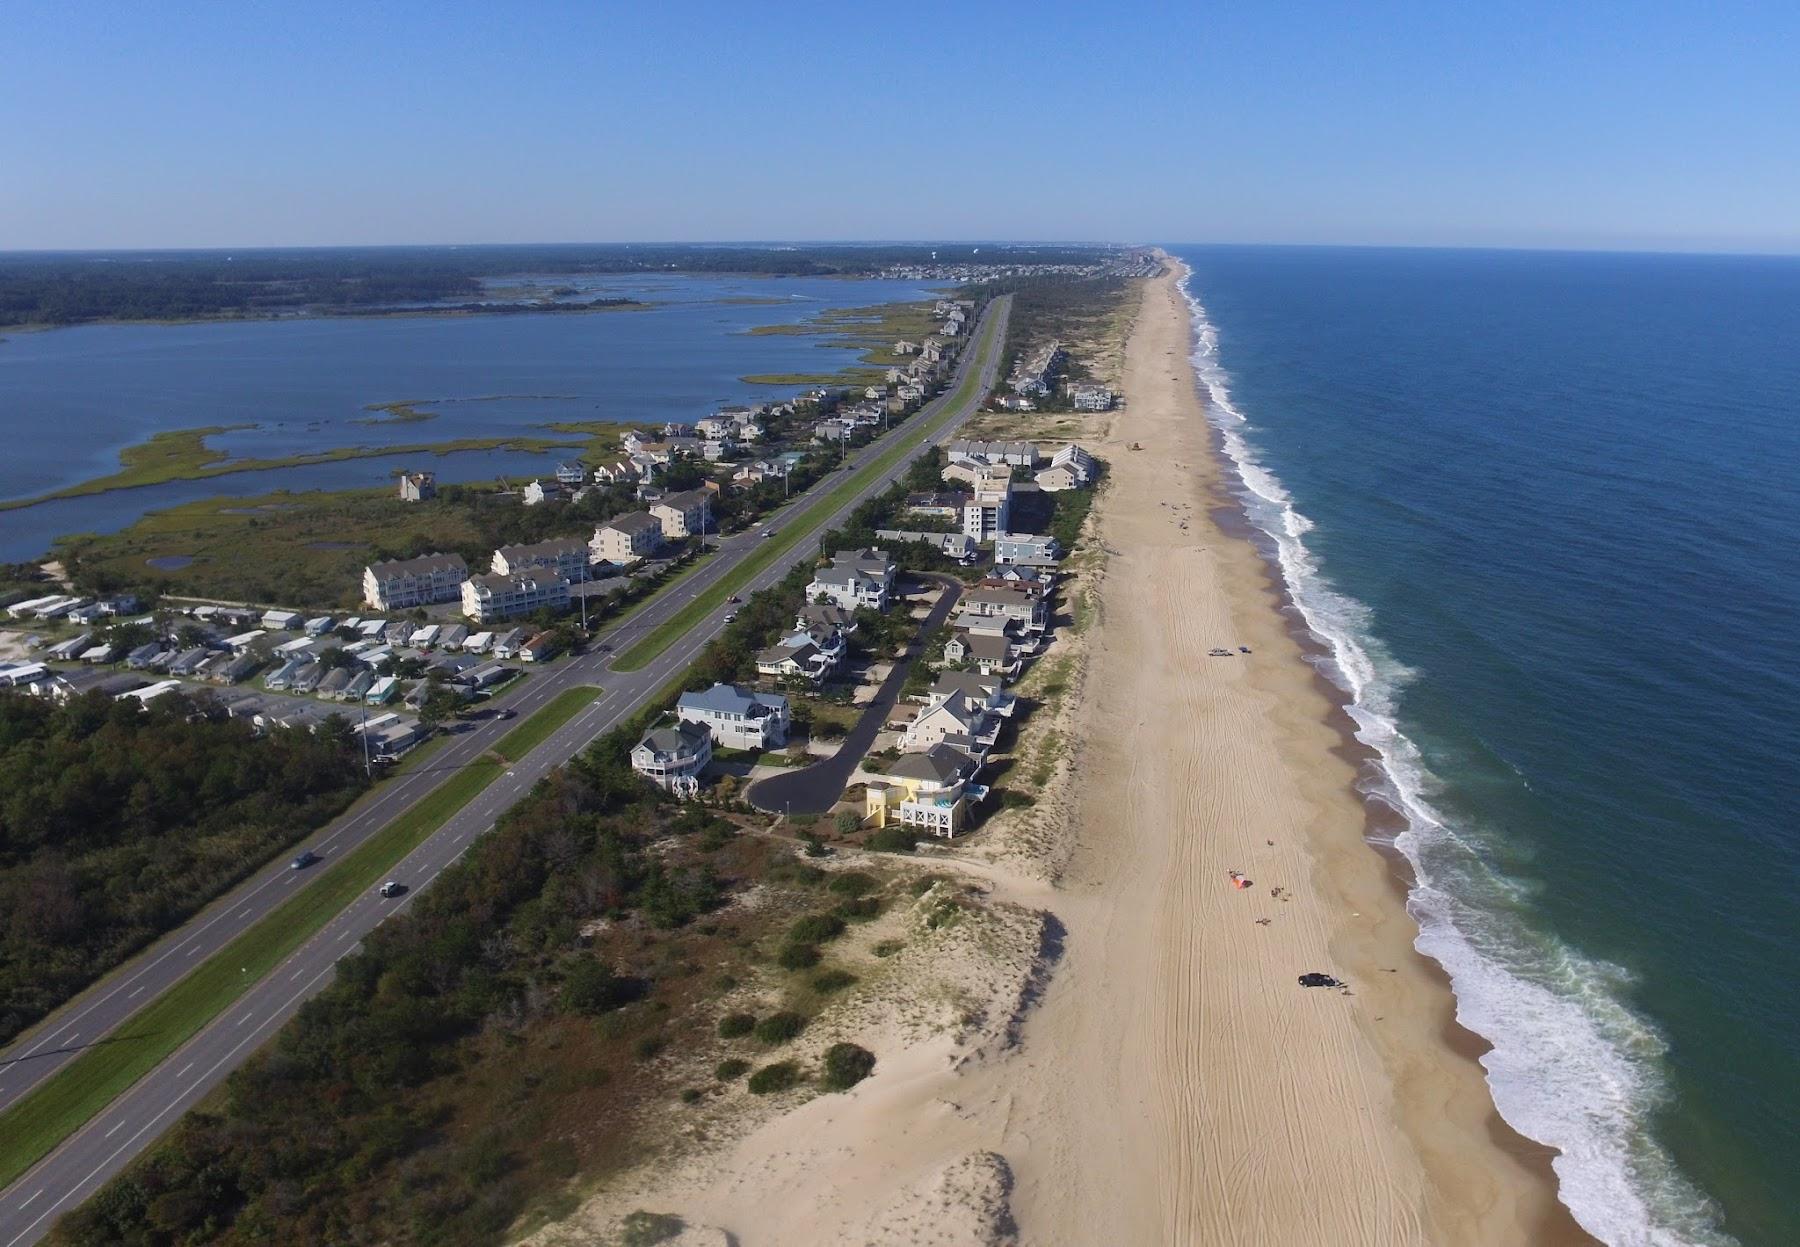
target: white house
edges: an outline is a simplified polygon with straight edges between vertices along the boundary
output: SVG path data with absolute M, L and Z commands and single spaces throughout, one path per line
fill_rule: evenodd
M 563 488 L 554 478 L 548 481 L 533 479 L 522 491 L 522 501 L 524 506 L 534 506 L 549 502 L 560 501 L 566 496 Z
M 867 549 L 833 554 L 831 564 L 816 570 L 805 591 L 807 602 L 828 602 L 851 612 L 864 606 L 884 612 L 892 595 L 896 572 L 894 564 L 882 550 Z
M 788 700 L 779 694 L 762 692 L 736 685 L 720 683 L 705 691 L 683 693 L 678 701 L 676 711 L 680 722 L 697 725 L 708 731 L 713 742 L 720 747 L 760 751 L 778 747 L 786 742 L 790 718 Z

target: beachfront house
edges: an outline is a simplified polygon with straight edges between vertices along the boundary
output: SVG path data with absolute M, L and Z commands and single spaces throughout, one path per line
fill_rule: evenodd
M 1044 534 L 999 533 L 994 539 L 994 561 L 997 566 L 1015 565 L 1042 568 L 1054 566 L 1062 554 L 1059 543 L 1052 535 Z
M 962 531 L 973 541 L 979 543 L 988 541 L 1007 529 L 1011 517 L 1012 487 L 1010 476 L 1004 481 L 994 481 L 978 486 L 962 508 Z
M 426 471 L 401 473 L 398 479 L 398 496 L 402 501 L 421 502 L 435 498 L 437 491 L 434 473 Z
M 676 711 L 679 721 L 699 726 L 708 731 L 714 744 L 720 747 L 762 752 L 786 744 L 790 718 L 788 699 L 779 694 L 759 691 L 734 684 L 719 683 L 704 691 L 683 693 L 678 701 Z
M 1022 662 L 1010 638 L 1004 633 L 956 632 L 944 645 L 945 660 L 952 663 L 965 663 L 983 675 L 1016 676 L 1021 668 Z
M 919 752 L 902 754 L 897 760 L 878 767 L 871 763 L 865 790 L 864 821 L 878 828 L 893 823 L 918 828 L 941 838 L 951 838 L 965 827 L 969 802 L 985 797 L 988 790 L 972 783 L 981 763 L 950 745 L 937 744 Z
M 712 739 L 707 729 L 697 724 L 679 722 L 674 725 L 655 728 L 646 733 L 632 750 L 630 756 L 632 769 L 657 786 L 680 796 L 690 796 L 698 791 L 698 776 L 712 760 Z
M 411 559 L 379 562 L 365 567 L 364 599 L 372 608 L 383 611 L 393 611 L 432 603 L 456 600 L 460 596 L 462 583 L 468 579 L 468 569 L 462 557 L 456 554 L 434 553 Z

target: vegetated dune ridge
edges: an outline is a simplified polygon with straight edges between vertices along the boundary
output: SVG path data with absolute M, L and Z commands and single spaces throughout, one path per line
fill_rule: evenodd
M 1392 863 L 1371 849 L 1338 707 L 1306 661 L 1261 555 L 1226 528 L 1232 508 L 1192 376 L 1190 315 L 1172 275 L 1148 283 L 1126 354 L 1125 407 L 1096 448 L 1112 466 L 1097 529 L 1106 557 L 1099 623 L 1089 631 L 1072 754 L 1033 810 L 1009 814 L 986 843 L 932 868 L 977 879 L 988 896 L 941 949 L 916 948 L 909 971 L 869 985 L 859 1035 L 880 1059 L 875 1075 L 849 1093 L 747 1109 L 735 1131 L 714 1123 L 709 1142 L 608 1185 L 576 1217 L 537 1236 L 544 1243 L 602 1242 L 632 1208 L 663 1210 L 747 1246 L 799 1243 L 1260 1244 L 1550 1244 L 1587 1241 L 1556 1200 L 1546 1156 L 1500 1124 L 1440 973 L 1416 953 Z M 1299 987 L 1296 976 L 1316 969 L 1345 980 L 1349 992 Z

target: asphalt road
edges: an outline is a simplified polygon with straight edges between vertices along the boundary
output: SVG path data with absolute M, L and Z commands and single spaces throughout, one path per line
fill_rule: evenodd
M 923 641 L 948 618 L 962 596 L 962 584 L 950 577 L 931 577 L 945 589 L 922 624 L 914 652 L 894 664 L 876 694 L 834 755 L 817 763 L 763 779 L 746 790 L 746 799 L 758 808 L 771 813 L 820 814 L 829 810 L 843 793 L 849 779 L 892 714 L 912 665 L 923 655 Z
M 92 1194 L 276 1032 L 306 998 L 326 985 L 336 963 L 388 914 L 404 907 L 545 774 L 633 714 L 689 664 L 724 626 L 725 606 L 700 622 L 644 669 L 629 673 L 609 671 L 608 662 L 723 577 L 758 544 L 760 528 L 782 528 L 817 496 L 805 494 L 749 531 L 722 539 L 717 552 L 676 589 L 600 635 L 587 654 L 538 670 L 516 693 L 496 703 L 520 711 L 513 722 L 489 720 L 453 738 L 424 767 L 387 782 L 366 805 L 345 815 L 305 843 L 325 860 L 308 871 L 291 871 L 286 854 L 0 1053 L 0 1110 L 115 1028 L 339 857 L 499 741 L 520 720 L 568 687 L 598 684 L 603 694 L 444 823 L 391 872 L 410 889 L 399 898 L 381 899 L 373 890 L 361 896 L 257 984 L 4 1191 L 0 1191 L 0 1247 L 23 1247 L 47 1235 L 56 1217 Z M 925 445 L 952 437 L 994 382 L 1010 301 L 990 307 L 971 339 L 980 342 L 988 320 L 1000 318 L 972 395 L 930 436 L 922 430 L 942 405 L 915 416 L 895 433 L 901 444 Z M 905 474 L 906 456 L 827 517 L 818 532 L 837 525 L 857 506 Z M 769 587 L 815 550 L 804 540 L 753 579 L 743 594 Z M 884 437 L 848 456 L 852 472 L 896 443 Z M 828 492 L 836 483 L 829 477 L 814 488 Z

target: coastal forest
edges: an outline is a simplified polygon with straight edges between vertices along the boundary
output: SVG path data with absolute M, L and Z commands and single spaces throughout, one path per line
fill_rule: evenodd
M 143 709 L 93 693 L 62 704 L 17 694 L 0 694 L 0 1045 L 159 936 L 177 926 L 280 850 L 343 810 L 365 786 L 364 771 L 345 724 L 329 725 L 318 733 L 280 732 L 258 739 L 249 726 L 186 696 L 162 697 Z

